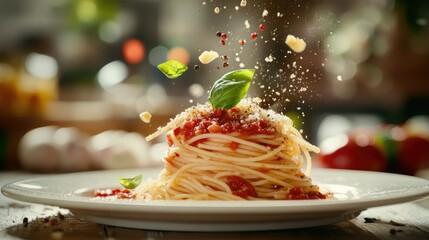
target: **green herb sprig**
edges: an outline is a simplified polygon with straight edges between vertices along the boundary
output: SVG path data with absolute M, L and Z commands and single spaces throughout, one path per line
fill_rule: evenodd
M 169 60 L 169 61 L 162 63 L 157 66 L 159 70 L 163 73 L 169 78 L 171 79 L 176 78 L 180 76 L 189 69 L 188 68 L 185 64 L 175 60 Z
M 237 105 L 246 94 L 249 88 L 254 75 L 255 69 L 242 69 L 240 70 L 232 71 L 222 76 L 222 78 L 216 81 L 210 91 L 208 100 L 212 105 L 214 109 L 229 109 Z
M 133 189 L 140 185 L 142 180 L 143 175 L 141 174 L 131 178 L 119 178 L 118 180 L 119 182 L 124 188 L 129 189 Z

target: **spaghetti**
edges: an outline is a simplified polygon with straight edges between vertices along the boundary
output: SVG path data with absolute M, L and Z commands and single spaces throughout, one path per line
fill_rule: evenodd
M 166 132 L 169 149 L 163 160 L 164 168 L 157 179 L 140 186 L 137 190 L 138 198 L 147 199 L 186 200 L 257 200 L 263 199 L 270 200 L 293 199 L 325 199 L 328 195 L 320 192 L 318 187 L 312 184 L 308 175 L 311 168 L 311 161 L 310 152 L 319 152 L 318 148 L 305 141 L 298 130 L 293 127 L 292 122 L 289 118 L 273 111 L 260 108 L 258 99 L 244 99 L 236 106 L 228 110 L 220 109 L 215 109 L 208 103 L 189 108 L 174 118 L 165 126 L 146 138 L 148 141 Z M 306 169 L 305 174 L 300 169 L 305 165 Z

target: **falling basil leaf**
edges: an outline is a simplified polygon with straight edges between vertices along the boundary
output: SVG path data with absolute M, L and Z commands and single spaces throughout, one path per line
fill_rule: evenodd
M 220 79 L 216 81 L 210 91 L 208 100 L 212 105 L 214 109 L 229 109 L 237 105 L 246 94 L 250 86 L 254 73 L 255 69 L 243 69 L 241 70 L 237 70 L 226 74 Z
M 180 62 L 175 60 L 169 60 L 169 61 L 162 63 L 157 66 L 159 70 L 163 73 L 169 78 L 171 79 L 176 78 L 180 76 L 185 72 L 187 71 L 188 67 Z
M 121 185 L 127 189 L 133 189 L 137 187 L 141 183 L 142 179 L 142 174 L 141 174 L 131 178 L 119 178 L 118 180 Z

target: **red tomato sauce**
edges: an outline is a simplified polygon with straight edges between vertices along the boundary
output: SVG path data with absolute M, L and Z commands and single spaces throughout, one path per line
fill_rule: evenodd
M 112 188 L 114 189 L 109 189 L 95 190 L 94 195 L 95 197 L 106 198 L 128 199 L 135 199 L 136 197 L 134 190 L 126 189 Z
M 228 110 L 222 109 L 217 109 L 213 111 L 190 119 L 172 132 L 176 135 L 183 135 L 186 140 L 198 135 L 208 133 L 220 133 L 224 134 L 233 133 L 239 133 L 245 135 L 265 134 L 272 135 L 275 133 L 275 128 L 269 125 L 267 121 L 259 118 L 247 119 L 247 115 L 240 114 L 238 108 L 233 108 Z M 167 140 L 169 145 L 172 146 L 173 144 L 171 137 L 167 134 Z
M 326 199 L 327 197 L 327 196 L 318 191 L 314 191 L 304 192 L 301 187 L 295 187 L 291 189 L 290 189 L 288 194 L 286 196 L 286 200 L 297 200 L 316 199 Z
M 246 199 L 250 196 L 253 197 L 257 197 L 257 194 L 255 189 L 254 186 L 242 178 L 241 177 L 232 175 L 227 177 L 227 184 L 230 188 L 231 189 L 233 194 L 235 195 Z

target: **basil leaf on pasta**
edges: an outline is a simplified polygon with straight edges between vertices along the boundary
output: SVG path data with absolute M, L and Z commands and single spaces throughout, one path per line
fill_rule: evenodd
M 240 70 L 236 70 L 226 74 L 220 79 L 215 82 L 210 92 L 208 100 L 212 105 L 216 109 L 229 109 L 233 107 L 238 104 L 241 100 L 247 93 L 254 75 L 254 69 L 244 69 Z

